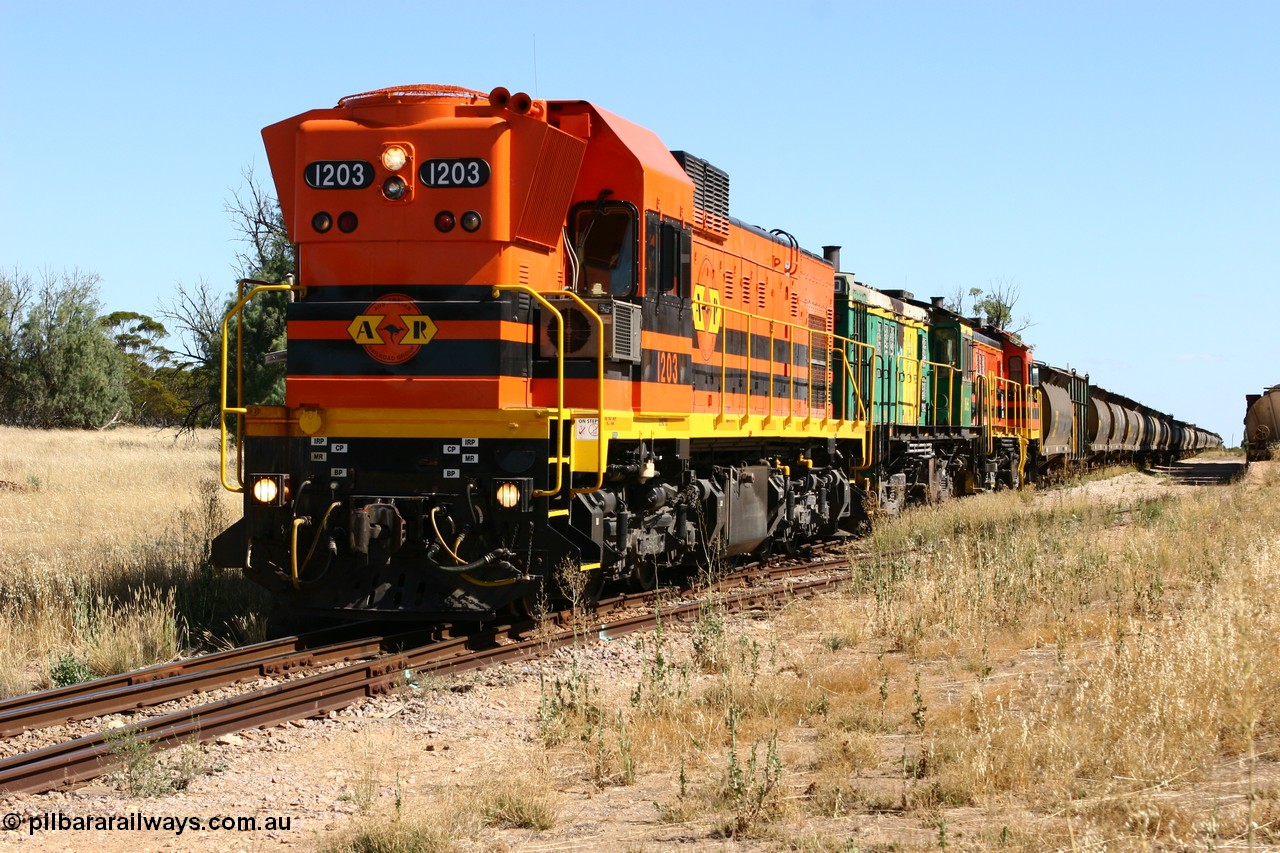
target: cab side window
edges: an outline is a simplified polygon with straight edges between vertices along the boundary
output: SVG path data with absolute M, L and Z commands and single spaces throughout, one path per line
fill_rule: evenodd
M 1026 384 L 1026 378 L 1023 359 L 1019 356 L 1014 356 L 1009 359 L 1009 378 L 1017 383 L 1022 384 Z
M 959 367 L 959 357 L 955 330 L 947 328 L 937 330 L 936 334 L 941 345 L 941 352 L 934 354 L 936 359 L 942 363 Z
M 645 217 L 646 236 L 645 241 L 645 291 L 647 295 L 665 294 L 687 299 L 691 292 L 691 256 L 692 240 L 691 229 L 676 220 L 660 217 L 655 211 L 647 211 Z
M 635 293 L 637 282 L 636 248 L 637 244 L 636 211 L 632 205 L 623 203 L 580 205 L 573 216 L 575 248 L 581 268 L 578 274 L 578 289 L 589 296 L 600 297 L 610 295 L 620 298 L 630 297 Z

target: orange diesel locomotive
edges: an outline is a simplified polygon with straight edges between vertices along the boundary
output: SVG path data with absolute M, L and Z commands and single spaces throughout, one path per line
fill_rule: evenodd
M 652 587 L 664 568 L 780 546 L 855 523 L 863 509 L 847 474 L 868 458 L 868 410 L 860 405 L 834 417 L 830 397 L 832 370 L 851 372 L 865 346 L 832 338 L 833 267 L 782 231 L 765 232 L 728 216 L 728 176 L 700 159 L 667 149 L 653 133 L 585 101 L 535 101 L 524 95 L 424 85 L 367 92 L 267 127 L 263 133 L 285 223 L 298 248 L 298 283 L 247 289 L 237 308 L 266 290 L 290 290 L 285 405 L 246 406 L 230 390 L 223 409 L 242 439 L 226 486 L 245 489 L 245 517 L 216 541 L 215 562 L 242 567 L 292 612 L 486 620 L 563 570 Z

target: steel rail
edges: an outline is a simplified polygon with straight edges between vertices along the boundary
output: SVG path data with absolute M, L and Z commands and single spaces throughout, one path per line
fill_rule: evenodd
M 164 748 L 177 747 L 184 739 L 206 742 L 228 733 L 321 715 L 350 705 L 358 699 L 387 692 L 411 666 L 447 667 L 455 659 L 468 670 L 485 664 L 464 665 L 465 657 L 478 652 L 466 648 L 472 644 L 498 642 L 507 632 L 505 628 L 479 636 L 456 637 L 372 661 L 355 663 L 239 695 L 148 719 L 107 732 L 96 733 L 0 760 L 0 794 L 31 793 L 78 784 L 110 771 L 121 760 L 116 754 L 121 743 L 144 743 Z
M 94 688 L 19 697 L 22 701 L 0 709 L 0 737 L 10 737 L 26 731 L 152 706 L 198 693 L 262 677 L 283 676 L 292 671 L 309 669 L 344 661 L 374 657 L 384 651 L 383 637 L 368 637 L 311 649 L 293 649 L 291 643 L 267 644 L 263 654 L 234 656 L 231 662 L 221 667 L 198 666 L 189 668 L 179 661 L 158 672 L 149 680 L 134 680 L 139 673 L 131 673 L 122 678 L 101 679 L 107 684 L 86 683 Z M 288 651 L 276 652 L 269 650 L 281 646 L 291 647 Z
M 159 664 L 134 671 L 0 701 L 0 737 L 8 737 L 50 726 L 107 715 L 134 711 L 193 694 L 262 677 L 281 676 L 293 671 L 373 657 L 392 646 L 429 635 L 425 630 L 387 637 L 360 634 L 370 623 L 359 623 Z M 737 584 L 776 580 L 788 575 L 836 567 L 842 560 L 836 557 L 795 567 L 750 565 L 711 587 L 721 591 Z M 653 591 L 623 594 L 596 603 L 597 616 L 641 606 L 649 607 L 670 590 L 663 588 Z M 548 617 L 563 625 L 569 616 L 562 612 Z M 517 630 L 508 626 L 489 630 L 500 632 Z M 446 633 L 437 628 L 434 635 L 443 638 Z M 333 642 L 340 637 L 352 637 L 345 642 Z
M 120 743 L 146 743 L 167 748 L 178 745 L 185 737 L 204 742 L 232 732 L 327 713 L 373 693 L 375 685 L 397 670 L 400 660 L 391 658 L 368 664 L 354 664 L 149 720 L 106 733 L 98 733 L 0 760 L 0 791 L 7 793 L 38 792 L 83 782 L 110 771 L 120 760 L 115 754 Z
M 38 705 L 55 698 L 84 695 L 120 686 L 138 684 L 170 677 L 185 672 L 195 672 L 204 669 L 215 669 L 236 663 L 294 651 L 312 649 L 367 634 L 372 623 L 357 622 L 200 655 L 176 661 L 168 661 L 135 670 L 52 689 L 0 700 L 0 714 L 22 707 Z
M 290 655 L 318 654 L 328 657 L 331 647 L 372 639 L 369 622 L 356 622 L 173 661 L 168 661 L 140 669 L 52 689 L 0 700 L 0 737 L 10 737 L 23 731 L 97 715 L 76 713 L 77 706 L 100 694 L 111 693 L 121 698 L 115 703 L 101 702 L 98 714 L 133 710 L 167 700 L 147 697 L 163 695 L 159 685 L 169 680 L 209 671 L 226 671 L 225 685 L 243 680 L 232 675 L 236 666 L 248 671 L 257 666 L 265 666 L 264 675 L 277 675 L 306 664 L 287 660 Z M 53 708 L 66 708 L 66 716 L 60 719 Z M 210 689 L 220 685 L 212 680 L 198 689 Z M 39 716 L 47 717 L 45 721 L 37 723 Z
M 172 748 L 185 741 L 207 742 L 229 733 L 327 714 L 370 696 L 384 694 L 415 673 L 466 672 L 510 661 L 529 658 L 581 642 L 584 634 L 606 640 L 653 628 L 666 619 L 692 621 L 709 605 L 737 613 L 801 596 L 810 596 L 844 583 L 846 577 L 830 576 L 730 594 L 722 594 L 678 604 L 661 604 L 655 593 L 619 597 L 601 603 L 601 610 L 620 609 L 649 600 L 657 611 L 612 622 L 577 625 L 545 638 L 521 638 L 521 626 L 504 626 L 475 634 L 439 641 L 374 660 L 347 664 L 327 671 L 146 720 L 105 733 L 98 733 L 0 760 L 0 794 L 33 793 L 79 784 L 111 771 L 120 762 L 120 743 L 145 743 L 158 748 Z M 782 575 L 814 571 L 816 567 L 805 565 L 775 570 Z M 551 616 L 562 625 L 574 621 L 572 612 L 562 611 Z

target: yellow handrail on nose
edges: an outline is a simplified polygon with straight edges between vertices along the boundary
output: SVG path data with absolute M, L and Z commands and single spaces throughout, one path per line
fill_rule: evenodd
M 306 288 L 295 284 L 272 284 L 253 279 L 242 279 L 237 282 L 239 295 L 235 304 L 224 316 L 221 329 L 220 388 L 220 413 L 219 417 L 220 439 L 220 479 L 224 488 L 233 492 L 244 492 L 243 441 L 237 441 L 236 483 L 230 483 L 227 474 L 227 450 L 228 440 L 227 415 L 233 415 L 237 418 L 238 434 L 243 435 L 243 417 L 248 411 L 243 399 L 243 344 L 244 336 L 243 309 L 250 300 L 259 294 L 268 292 L 301 291 Z M 236 399 L 238 406 L 228 406 L 228 372 L 229 326 L 233 317 L 237 319 L 236 386 Z M 247 285 L 252 285 L 251 290 L 245 291 Z

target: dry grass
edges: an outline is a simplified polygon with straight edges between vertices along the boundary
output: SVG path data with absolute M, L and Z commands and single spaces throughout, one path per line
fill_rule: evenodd
M 385 762 L 362 776 L 352 768 L 353 795 L 368 801 L 368 822 L 331 850 L 468 850 L 494 834 L 559 827 L 557 792 L 580 786 L 640 788 L 656 822 L 689 837 L 749 839 L 752 849 L 835 850 L 1259 849 L 1280 844 L 1280 588 L 1274 576 L 1280 561 L 1280 465 L 1270 465 L 1229 486 L 1191 488 L 1136 473 L 1045 492 L 1001 492 L 906 514 L 879 526 L 842 594 L 797 602 L 768 622 L 727 615 L 710 605 L 692 628 L 668 626 L 635 642 L 642 663 L 630 679 L 595 678 L 587 666 L 545 678 L 524 780 L 472 779 L 420 792 L 407 805 Z M 214 450 L 138 430 L 100 435 L 0 431 L 0 480 L 27 486 L 0 491 L 0 689 L 23 689 L 57 662 L 103 671 L 161 658 L 198 641 L 200 626 L 230 634 L 229 617 L 252 608 L 228 598 L 255 593 L 201 567 L 209 536 L 234 515 L 236 500 L 212 488 Z
M 473 791 L 457 787 L 442 787 L 428 795 L 406 801 L 403 790 L 398 786 L 393 789 L 393 804 L 363 811 L 352 826 L 319 848 L 324 853 L 460 853 L 471 848 L 465 841 L 482 832 L 484 824 L 482 812 L 475 802 Z
M 0 481 L 10 485 L 0 490 L 0 694 L 12 695 L 52 682 L 54 675 L 103 675 L 149 664 L 201 646 L 235 638 L 239 630 L 249 630 L 260 596 L 239 577 L 210 569 L 206 562 L 210 539 L 238 514 L 238 498 L 218 485 L 215 436 L 207 432 L 186 437 L 140 428 L 123 428 L 108 432 L 40 431 L 0 428 Z
M 906 514 L 879 527 L 871 541 L 874 557 L 857 559 L 857 580 L 843 595 L 794 604 L 767 629 L 708 609 L 691 632 L 662 632 L 643 641 L 644 666 L 629 694 L 575 672 L 571 685 L 543 686 L 557 728 L 547 742 L 560 765 L 601 786 L 639 777 L 665 776 L 669 795 L 655 802 L 658 821 L 687 824 L 696 834 L 772 840 L 786 849 L 841 850 L 856 842 L 863 849 L 1152 849 L 1222 848 L 1280 844 L 1280 642 L 1280 584 L 1280 507 L 1273 498 L 1280 474 L 1272 472 L 1227 486 L 1192 489 L 1138 474 L 1039 494 L 1002 492 Z M 866 830 L 871 820 L 888 827 L 879 841 Z
M 470 842 L 496 830 L 516 829 L 540 832 L 556 826 L 560 818 L 556 782 L 540 752 L 522 749 L 506 763 L 476 777 L 457 782 L 454 778 L 437 779 L 434 784 L 422 786 L 404 781 L 408 768 L 407 743 L 393 730 L 371 730 L 353 739 L 351 763 L 345 768 L 346 792 L 342 797 L 355 803 L 360 811 L 355 823 L 319 848 L 327 853 L 450 853 L 478 848 Z M 504 847 L 482 846 L 478 849 L 499 849 Z

